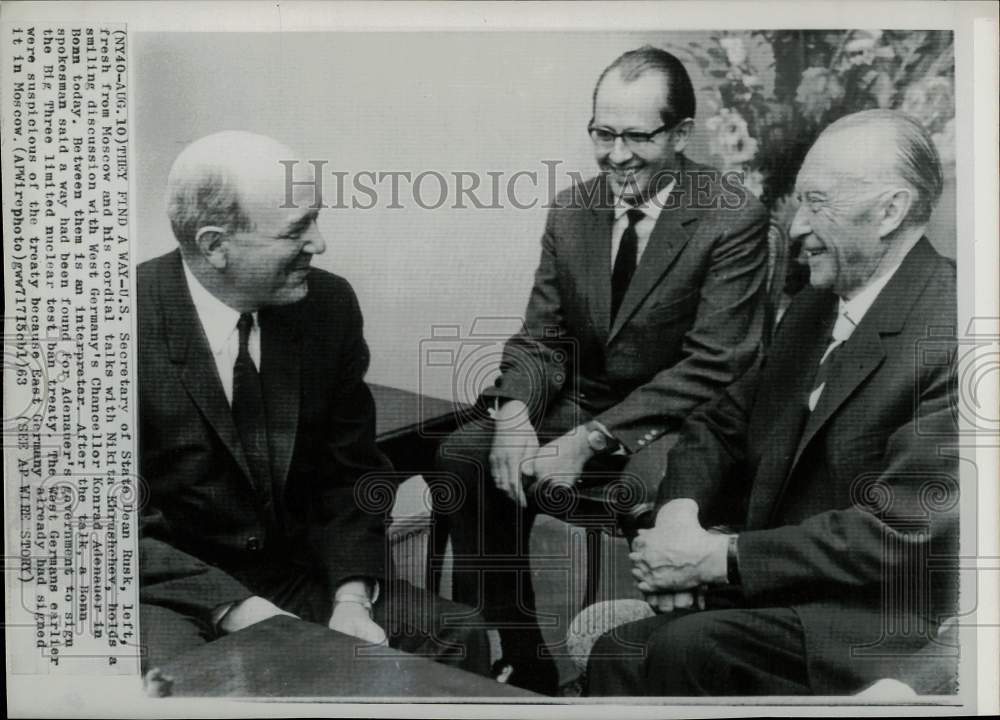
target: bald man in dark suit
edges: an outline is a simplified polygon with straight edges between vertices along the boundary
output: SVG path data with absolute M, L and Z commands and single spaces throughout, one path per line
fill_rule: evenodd
M 593 695 L 784 695 L 854 693 L 882 677 L 904 680 L 919 692 L 935 693 L 954 686 L 954 676 L 920 653 L 954 657 L 954 648 L 933 645 L 940 622 L 956 612 L 959 486 L 955 405 L 956 291 L 954 264 L 937 254 L 923 232 L 942 187 L 941 166 L 933 142 L 916 121 L 893 111 L 875 110 L 844 117 L 826 129 L 808 155 L 796 181 L 801 205 L 790 230 L 806 252 L 812 287 L 797 295 L 781 322 L 765 360 L 716 400 L 693 413 L 668 457 L 653 529 L 640 531 L 631 555 L 636 582 L 659 615 L 620 627 L 597 642 L 589 660 L 589 690 Z M 677 599 L 700 593 L 703 611 Z
M 282 162 L 296 155 L 268 137 L 228 131 L 209 136 L 189 145 L 176 159 L 168 183 L 168 210 L 178 249 L 138 266 L 140 463 L 149 494 L 143 517 L 143 631 L 151 659 L 164 657 L 279 614 L 293 615 L 371 644 L 385 643 L 484 674 L 489 670 L 488 644 L 479 619 L 468 609 L 431 596 L 395 578 L 386 539 L 383 494 L 392 467 L 375 445 L 374 402 L 363 378 L 370 362 L 358 300 L 346 279 L 311 267 L 311 259 L 325 250 L 311 193 L 297 193 L 287 203 Z

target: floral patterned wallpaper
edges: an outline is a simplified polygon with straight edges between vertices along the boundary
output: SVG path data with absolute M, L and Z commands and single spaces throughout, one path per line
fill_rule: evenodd
M 711 33 L 706 42 L 693 41 L 671 49 L 698 66 L 708 85 L 699 92 L 709 98 L 708 118 L 705 124 L 711 161 L 721 169 L 742 171 L 746 186 L 770 208 L 777 227 L 786 230 L 795 209 L 792 194 L 795 176 L 807 151 L 823 128 L 843 115 L 870 108 L 900 109 L 920 121 L 930 132 L 944 164 L 946 177 L 954 177 L 955 147 L 954 50 L 951 31 L 779 30 Z M 789 261 L 787 289 L 792 293 L 806 281 L 802 270 Z M 795 258 L 799 249 L 788 247 L 788 258 Z
M 932 135 L 945 164 L 954 164 L 954 50 L 950 31 L 851 31 L 751 31 L 713 35 L 709 44 L 691 43 L 688 48 L 705 75 L 713 79 L 711 90 L 716 102 L 708 122 L 710 150 L 724 170 L 746 170 L 748 185 L 770 205 L 788 193 L 804 153 L 824 127 L 841 116 L 868 108 L 893 108 L 908 113 L 921 122 Z

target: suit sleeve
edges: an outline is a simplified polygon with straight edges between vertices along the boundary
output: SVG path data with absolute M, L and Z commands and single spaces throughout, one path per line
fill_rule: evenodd
M 318 479 L 318 506 L 309 530 L 309 541 L 331 591 L 344 581 L 360 577 L 377 579 L 386 577 L 386 556 L 387 548 L 384 522 L 386 499 L 390 507 L 395 484 L 389 461 L 376 447 L 374 399 L 364 380 L 371 356 L 363 336 L 362 314 L 353 290 L 348 289 L 347 306 L 340 321 L 347 328 L 339 352 L 340 373 L 335 396 L 332 400 L 323 456 L 327 463 Z
M 942 369 L 922 383 L 915 415 L 890 434 L 885 450 L 883 471 L 853 479 L 851 487 L 851 507 L 817 514 L 799 524 L 742 533 L 739 540 L 740 571 L 745 595 L 750 599 L 791 593 L 810 593 L 816 588 L 840 587 L 844 593 L 874 587 L 890 580 L 917 593 L 935 579 L 930 571 L 934 561 L 953 557 L 957 549 L 950 545 L 957 536 L 959 484 L 957 459 L 954 448 L 958 434 L 949 390 L 953 380 L 952 370 Z
M 544 414 L 549 400 L 558 395 L 566 381 L 568 353 L 560 350 L 559 340 L 567 336 L 557 269 L 557 246 L 554 227 L 556 208 L 549 212 L 545 231 L 541 241 L 541 254 L 525 314 L 525 322 L 520 332 L 509 339 L 505 346 L 500 368 L 501 374 L 495 386 L 484 391 L 483 397 L 523 401 L 529 409 L 532 418 L 537 419 Z
M 596 418 L 632 453 L 639 450 L 666 431 L 677 426 L 700 405 L 714 398 L 726 387 L 742 376 L 755 360 L 760 346 L 766 313 L 766 287 L 768 214 L 760 203 L 754 203 L 743 212 L 732 212 L 733 220 L 716 238 L 711 253 L 710 266 L 700 289 L 697 312 L 694 322 L 684 338 L 681 359 L 671 367 L 662 370 Z
M 211 626 L 212 612 L 221 605 L 240 601 L 254 595 L 251 591 L 225 572 L 194 557 L 174 547 L 156 535 L 160 534 L 163 527 L 162 516 L 158 511 L 146 510 L 140 518 L 140 602 L 167 608 L 188 616 L 194 617 Z
M 698 502 L 700 519 L 705 526 L 735 520 L 749 491 L 750 474 L 746 462 L 746 441 L 749 416 L 763 363 L 759 357 L 753 367 L 712 401 L 701 406 L 682 426 L 677 443 L 670 452 L 665 475 L 659 486 L 657 505 L 661 506 L 673 499 L 690 498 Z

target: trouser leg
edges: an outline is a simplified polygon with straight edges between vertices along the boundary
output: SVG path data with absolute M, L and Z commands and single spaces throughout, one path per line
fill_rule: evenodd
M 795 612 L 788 608 L 758 608 L 667 613 L 617 629 L 617 637 L 605 634 L 595 646 L 588 669 L 589 692 L 593 695 L 714 696 L 739 695 L 794 695 L 811 693 L 807 674 L 802 627 Z M 621 637 L 644 645 L 645 653 L 625 657 L 621 652 Z
M 486 632 L 487 624 L 481 615 L 468 606 L 446 600 L 402 580 L 387 583 L 384 594 L 374 607 L 374 621 L 385 629 L 391 646 L 400 650 L 485 676 L 490 675 L 490 648 Z
M 438 503 L 437 512 L 446 514 L 453 552 L 453 599 L 478 610 L 500 633 L 504 656 L 515 668 L 514 682 L 545 692 L 554 691 L 557 681 L 556 665 L 547 652 L 535 614 L 535 601 L 529 561 L 529 539 L 534 513 L 521 508 L 495 487 L 489 467 L 489 455 L 492 444 L 492 423 L 480 422 L 464 426 L 446 440 L 439 449 L 437 471 L 427 478 L 431 483 L 449 484 L 448 490 L 435 494 L 447 501 Z
M 373 619 L 386 633 L 390 647 L 483 675 L 489 675 L 489 646 L 485 620 L 469 607 L 437 597 L 402 580 L 391 578 L 381 582 L 379 595 L 373 607 Z M 281 573 L 277 571 L 259 579 L 257 586 L 266 597 L 277 605 L 307 621 L 327 626 L 333 607 L 333 595 L 321 579 L 312 574 L 303 572 Z M 378 652 L 365 650 L 364 655 L 373 656 Z
M 145 672 L 163 664 L 179 655 L 202 645 L 213 639 L 212 632 L 204 623 L 197 619 L 160 606 L 140 603 L 141 641 L 144 654 L 141 663 L 142 672 Z

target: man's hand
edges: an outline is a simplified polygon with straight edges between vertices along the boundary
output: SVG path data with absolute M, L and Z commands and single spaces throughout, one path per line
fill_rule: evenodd
M 587 440 L 588 432 L 584 426 L 578 426 L 540 448 L 534 456 L 525 466 L 524 473 L 534 477 L 539 482 L 547 481 L 558 485 L 573 486 L 581 476 L 585 463 L 595 455 Z
M 491 472 L 496 487 L 522 507 L 526 507 L 527 503 L 521 482 L 522 464 L 538 450 L 539 444 L 536 432 L 530 421 L 528 408 L 522 401 L 510 400 L 503 404 L 496 413 L 493 443 L 489 458 Z
M 346 601 L 342 602 L 335 602 L 333 611 L 328 624 L 329 629 L 353 636 L 372 644 L 388 644 L 385 631 L 372 620 L 367 609 L 357 602 Z
M 697 503 L 689 499 L 677 499 L 668 503 L 659 511 L 654 528 L 650 530 L 640 530 L 629 556 L 634 566 L 632 572 L 640 591 L 647 595 L 688 590 L 703 585 L 726 583 L 728 535 L 708 532 L 699 524 Z
M 231 606 L 229 610 L 224 614 L 218 624 L 219 630 L 224 633 L 232 633 L 277 615 L 285 615 L 290 617 L 297 618 L 297 616 L 283 610 L 264 598 L 257 596 L 251 596 Z

